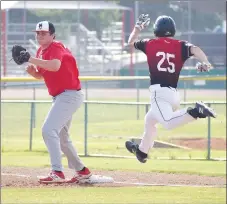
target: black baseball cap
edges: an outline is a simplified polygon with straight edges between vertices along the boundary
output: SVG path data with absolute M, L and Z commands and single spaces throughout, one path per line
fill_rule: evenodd
M 48 21 L 42 21 L 38 23 L 37 22 L 36 29 L 32 31 L 35 31 L 33 32 L 41 31 L 50 32 L 50 34 L 54 34 L 55 32 L 55 28 L 53 24 L 54 23 L 52 23 Z

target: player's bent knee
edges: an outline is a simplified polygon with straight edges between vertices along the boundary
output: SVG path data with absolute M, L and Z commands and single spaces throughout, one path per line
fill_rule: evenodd
M 42 128 L 42 134 L 43 138 L 46 138 L 51 136 L 55 136 L 56 130 L 55 132 L 54 128 L 51 127 L 44 124 Z
M 47 137 L 50 131 L 49 128 L 48 128 L 44 125 L 42 128 L 42 135 L 44 138 Z
M 150 122 L 154 121 L 153 113 L 150 111 L 145 115 L 144 119 L 145 123 L 152 123 Z
M 73 143 L 70 141 L 64 141 L 60 140 L 60 144 L 61 148 L 69 147 L 70 143 Z

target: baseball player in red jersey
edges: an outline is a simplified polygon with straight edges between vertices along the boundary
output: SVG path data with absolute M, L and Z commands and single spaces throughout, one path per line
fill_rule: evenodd
M 46 177 L 38 179 L 40 183 L 60 183 L 64 182 L 73 183 L 77 183 L 82 179 L 86 179 L 90 177 L 91 173 L 87 167 L 81 161 L 69 137 L 69 130 L 73 114 L 79 109 L 83 102 L 83 95 L 81 91 L 81 84 L 78 77 L 79 73 L 75 59 L 68 49 L 60 42 L 55 41 L 55 28 L 53 24 L 47 21 L 43 21 L 38 23 L 35 30 L 38 44 L 39 43 L 40 47 L 37 52 L 36 57 L 30 57 L 28 61 L 29 63 L 34 64 L 28 66 L 26 70 L 32 77 L 39 79 L 44 79 L 46 85 L 49 93 L 53 98 L 53 104 L 46 118 L 42 128 L 42 134 L 50 156 L 52 170 L 50 174 Z M 66 181 L 63 171 L 61 150 L 64 153 L 68 160 L 68 167 L 75 170 L 75 176 L 71 179 Z
M 176 31 L 175 21 L 170 16 L 159 16 L 154 23 L 154 31 L 155 39 L 146 39 L 137 41 L 137 38 L 141 30 L 142 30 L 149 25 L 150 21 L 148 14 L 141 14 L 130 36 L 128 42 L 129 45 L 145 53 L 147 57 L 150 75 L 150 85 L 149 89 L 151 93 L 151 107 L 145 117 L 144 133 L 140 144 L 138 145 L 130 141 L 126 141 L 125 146 L 129 152 L 135 154 L 137 159 L 142 163 L 146 163 L 149 150 L 153 147 L 155 138 L 157 134 L 156 124 L 159 123 L 163 125 L 167 129 L 172 129 L 181 126 L 190 122 L 195 121 L 199 118 L 216 117 L 215 112 L 211 109 L 201 102 L 197 102 L 194 107 L 189 107 L 178 110 L 180 103 L 179 94 L 177 88 L 180 73 L 186 60 L 193 56 L 201 62 L 197 65 L 198 71 L 208 71 L 211 67 L 206 55 L 199 47 L 189 43 L 188 41 L 177 40 L 173 38 Z

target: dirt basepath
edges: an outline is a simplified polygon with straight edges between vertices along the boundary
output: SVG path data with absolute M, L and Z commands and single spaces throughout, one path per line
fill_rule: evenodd
M 207 149 L 207 147 L 208 139 L 204 138 L 173 138 L 175 139 L 170 139 L 170 142 L 181 146 L 187 147 L 192 149 L 196 149 L 203 150 Z M 224 138 L 211 138 L 211 150 L 226 150 L 226 139 Z
M 162 186 L 162 185 L 167 186 L 175 185 L 192 186 L 207 186 L 226 187 L 226 180 L 224 177 L 210 176 L 193 175 L 181 174 L 153 173 L 154 172 L 146 173 L 139 172 L 107 171 L 99 171 L 93 170 L 93 174 L 96 174 L 104 176 L 109 176 L 113 178 L 115 182 L 106 184 L 94 184 L 91 186 L 107 186 L 111 187 L 118 186 L 133 186 L 142 185 L 149 186 L 153 185 Z M 49 173 L 49 169 L 45 168 L 34 168 L 12 167 L 2 167 L 2 187 L 17 187 L 22 188 L 39 187 L 43 187 L 43 185 L 38 183 L 37 176 L 44 176 Z M 72 172 L 68 168 L 65 171 L 65 176 L 69 178 L 72 176 Z M 73 184 L 62 184 L 59 186 L 64 186 L 69 187 Z M 46 187 L 53 187 L 53 183 L 52 185 L 44 185 Z M 58 187 L 59 185 L 54 184 Z

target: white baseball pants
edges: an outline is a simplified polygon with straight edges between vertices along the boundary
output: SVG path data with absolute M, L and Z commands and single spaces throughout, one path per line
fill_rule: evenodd
M 68 167 L 77 171 L 81 170 L 84 166 L 78 155 L 76 150 L 73 145 L 69 137 L 69 128 L 72 120 L 72 116 L 79 108 L 83 102 L 83 96 L 82 91 L 68 90 L 62 93 L 55 97 L 51 108 L 45 120 L 44 124 L 42 128 L 42 134 L 49 153 L 51 162 L 52 170 L 61 171 L 63 170 L 62 163 L 62 158 L 61 151 L 66 155 L 68 162 Z
M 179 93 L 176 88 L 162 87 L 158 85 L 152 85 L 149 87 L 151 94 L 151 106 L 145 117 L 144 131 L 141 143 L 140 142 L 139 149 L 144 153 L 148 154 L 149 150 L 153 147 L 155 138 L 157 134 L 156 124 L 158 123 L 162 124 L 164 128 L 168 129 L 172 129 L 183 125 L 196 120 L 196 119 L 187 113 L 187 108 L 177 110 L 180 105 L 180 98 Z

